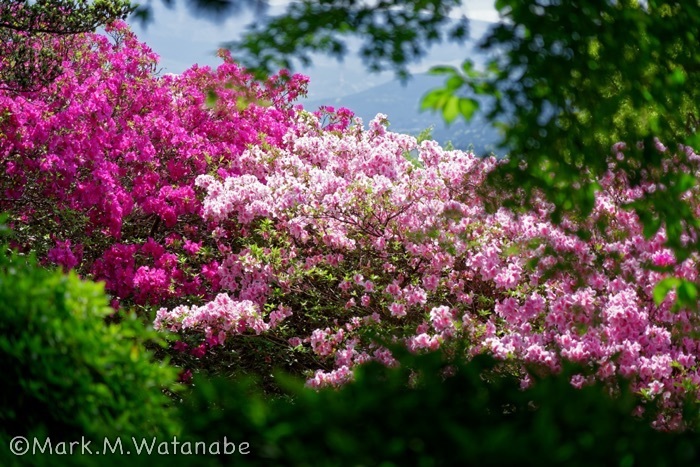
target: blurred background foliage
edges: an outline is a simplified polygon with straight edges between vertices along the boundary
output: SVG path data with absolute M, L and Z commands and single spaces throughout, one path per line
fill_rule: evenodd
M 3 0 L 0 4 L 0 90 L 16 92 L 25 92 L 39 89 L 55 80 L 62 72 L 61 64 L 71 46 L 73 35 L 93 31 L 101 26 L 117 19 L 125 19 L 134 9 L 128 0 Z

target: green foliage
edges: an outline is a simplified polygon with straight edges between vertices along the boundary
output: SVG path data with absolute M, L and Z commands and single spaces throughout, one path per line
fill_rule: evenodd
M 675 289 L 677 300 L 674 306 L 674 311 L 678 311 L 682 307 L 693 309 L 697 307 L 698 299 L 698 286 L 689 280 L 675 277 L 667 277 L 659 282 L 655 287 L 653 291 L 653 295 L 654 301 L 658 304 L 664 301 L 669 292 Z
M 443 117 L 448 124 L 453 123 L 459 115 L 466 120 L 470 120 L 479 107 L 479 103 L 475 99 L 459 96 L 458 91 L 469 83 L 471 78 L 475 78 L 480 75 L 473 70 L 473 64 L 469 61 L 465 61 L 462 67 L 462 73 L 457 68 L 449 66 L 440 66 L 434 67 L 430 70 L 430 74 L 437 75 L 447 75 L 446 82 L 444 87 L 431 90 L 422 98 L 421 105 L 421 110 L 427 110 L 438 111 L 442 113 Z
M 5 0 L 0 11 L 0 29 L 27 33 L 31 34 L 44 33 L 67 35 L 95 31 L 98 27 L 117 19 L 124 19 L 133 9 L 129 1 L 120 0 Z
M 649 193 L 629 207 L 641 216 L 649 236 L 665 225 L 671 247 L 682 258 L 696 247 L 681 242 L 682 233 L 698 228 L 698 221 L 681 196 L 695 183 L 693 175 L 667 167 L 670 155 L 655 149 L 654 137 L 674 151 L 678 143 L 691 142 L 688 123 L 697 112 L 700 84 L 696 71 L 700 66 L 700 56 L 695 45 L 700 34 L 700 6 L 697 2 L 580 0 L 573 2 L 556 2 L 501 0 L 495 3 L 504 19 L 484 40 L 482 48 L 498 54 L 490 65 L 489 88 L 498 90 L 495 106 L 489 118 L 507 120 L 504 144 L 510 151 L 509 163 L 491 177 L 491 182 L 500 186 L 506 183 L 523 189 L 526 206 L 539 191 L 555 204 L 554 220 L 559 220 L 564 212 L 576 212 L 584 217 L 591 211 L 597 186 L 595 180 L 608 170 L 612 144 L 626 142 L 625 158 L 615 161 L 616 166 L 627 173 L 633 186 L 645 182 L 659 184 L 669 188 Z
M 352 36 L 361 39 L 360 53 L 370 70 L 377 71 L 393 68 L 399 76 L 404 78 L 408 76 L 407 63 L 425 55 L 428 47 L 444 39 L 461 40 L 466 36 L 467 28 L 465 19 L 455 22 L 449 18 L 450 12 L 462 2 L 458 0 L 384 0 L 368 3 L 355 0 L 306 0 L 291 3 L 284 15 L 278 16 L 267 22 L 253 24 L 241 40 L 228 44 L 229 48 L 237 51 L 244 65 L 260 73 L 269 74 L 276 68 L 292 68 L 292 58 L 299 59 L 304 66 L 311 63 L 311 53 L 322 52 L 340 59 L 346 54 L 345 38 Z
M 508 162 L 490 175 L 491 186 L 513 186 L 519 188 L 517 195 L 506 200 L 506 205 L 532 207 L 531 202 L 541 193 L 554 204 L 553 220 L 558 223 L 566 212 L 585 217 L 593 209 L 598 180 L 608 171 L 613 160 L 615 167 L 625 173 L 632 187 L 652 185 L 656 187 L 626 206 L 640 217 L 647 239 L 664 227 L 668 245 L 680 262 L 697 250 L 700 221 L 688 202 L 687 195 L 696 183 L 695 173 L 688 173 L 686 152 L 675 150 L 679 142 L 697 146 L 698 139 L 695 126 L 700 90 L 697 71 L 700 67 L 700 56 L 695 45 L 700 34 L 700 3 L 672 1 L 627 1 L 581 0 L 574 2 L 523 2 L 512 0 L 500 0 L 495 4 L 504 19 L 484 40 L 481 48 L 497 54 L 489 66 L 490 75 L 472 78 L 465 86 L 494 95 L 496 103 L 489 117 L 494 120 L 506 120 L 503 146 L 510 150 Z M 659 301 L 672 289 L 676 289 L 677 305 L 697 310 L 697 285 L 685 280 L 669 280 L 655 288 L 654 298 Z M 613 159 L 611 146 L 624 141 L 624 156 Z M 442 109 L 446 119 L 453 116 Z
M 420 131 L 416 137 L 417 142 L 420 143 L 424 141 L 427 141 L 434 140 L 433 136 L 434 126 L 430 126 Z
M 3 433 L 8 436 L 42 434 L 55 439 L 96 439 L 103 436 L 150 436 L 173 433 L 178 429 L 170 399 L 164 394 L 163 389 L 175 390 L 176 371 L 165 363 L 154 362 L 151 352 L 145 350 L 146 343 L 156 344 L 160 338 L 133 315 L 123 315 L 119 324 L 107 324 L 104 319 L 113 314 L 103 290 L 103 285 L 81 280 L 74 272 L 64 276 L 60 271 L 40 268 L 33 256 L 25 256 L 12 251 L 4 243 L 0 257 L 0 371 L 4 381 L 0 396 L 0 419 Z
M 515 378 L 506 375 L 494 360 L 481 355 L 468 363 L 453 363 L 447 368 L 444 356 L 436 353 L 419 356 L 404 353 L 400 358 L 402 366 L 390 369 L 374 363 L 362 366 L 356 372 L 356 381 L 338 390 L 326 389 L 317 392 L 304 387 L 296 380 L 285 380 L 292 398 L 264 399 L 246 381 L 233 384 L 229 380 L 199 381 L 183 408 L 183 418 L 189 421 L 187 435 L 193 439 L 215 439 L 225 433 L 230 438 L 250 442 L 251 455 L 236 458 L 236 465 L 419 465 L 423 466 L 444 465 L 680 465 L 698 461 L 697 434 L 668 434 L 655 431 L 646 422 L 631 417 L 635 398 L 623 388 L 614 399 L 600 383 L 575 390 L 568 380 L 578 369 L 568 368 L 560 375 L 537 379 L 533 387 L 523 391 Z M 454 376 L 444 376 L 446 370 Z
M 133 9 L 129 0 L 3 0 L 0 4 L 0 89 L 19 91 L 35 90 L 53 81 L 62 72 L 61 63 L 71 46 L 71 35 L 94 31 L 99 27 L 117 19 L 125 19 Z

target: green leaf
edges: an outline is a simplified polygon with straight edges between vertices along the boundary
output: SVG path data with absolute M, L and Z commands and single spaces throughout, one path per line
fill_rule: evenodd
M 685 144 L 692 147 L 700 147 L 700 134 L 698 133 L 697 133 L 687 137 L 684 141 Z
M 453 66 L 442 65 L 444 66 L 434 66 L 429 69 L 428 74 L 433 75 L 446 75 L 444 74 L 453 75 L 457 75 L 457 69 Z
M 466 75 L 471 76 L 474 72 L 474 65 L 472 61 L 470 60 L 465 60 L 462 64 L 462 70 Z
M 697 308 L 698 291 L 697 286 L 693 283 L 687 280 L 682 280 L 679 285 L 677 291 L 678 300 L 679 304 L 684 305 L 688 307 L 693 309 Z
M 509 2 L 506 0 L 496 0 L 494 5 L 496 9 L 496 10 L 500 11 L 509 6 Z
M 645 239 L 649 239 L 658 232 L 661 225 L 660 219 L 656 218 L 649 218 L 649 222 L 644 223 L 643 228 L 643 234 Z
M 681 173 L 676 181 L 675 186 L 675 192 L 682 193 L 688 190 L 694 186 L 696 181 L 694 176 L 688 173 Z
M 442 110 L 443 117 L 448 124 L 451 124 L 456 119 L 460 112 L 460 98 L 455 95 L 450 96 Z
M 208 90 L 207 93 L 205 101 L 205 106 L 209 109 L 213 108 L 216 104 L 218 99 L 217 93 L 213 90 Z
M 660 281 L 655 287 L 653 291 L 653 297 L 656 304 L 659 305 L 663 302 L 670 291 L 676 289 L 681 283 L 681 279 L 674 277 L 669 277 Z
M 675 68 L 672 73 L 668 76 L 668 80 L 669 84 L 676 85 L 683 85 L 686 80 L 686 74 L 682 68 Z
M 444 96 L 445 90 L 441 88 L 437 88 L 432 90 L 425 94 L 421 101 L 421 110 L 427 110 L 429 109 L 436 110 L 439 108 L 438 103 Z
M 452 76 L 446 81 L 445 88 L 449 90 L 454 92 L 460 88 L 465 84 L 464 80 L 461 76 L 455 75 L 453 76 Z
M 479 107 L 479 105 L 477 101 L 473 99 L 469 98 L 459 98 L 459 111 L 462 116 L 467 121 L 471 120 L 474 114 Z

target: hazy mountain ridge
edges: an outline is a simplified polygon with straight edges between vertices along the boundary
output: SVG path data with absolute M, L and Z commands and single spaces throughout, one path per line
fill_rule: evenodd
M 311 77 L 309 98 L 300 102 L 309 110 L 314 110 L 323 105 L 349 108 L 367 124 L 378 112 L 388 115 L 391 131 L 416 135 L 427 128 L 433 127 L 432 137 L 443 145 L 450 141 L 458 149 L 472 149 L 478 154 L 488 154 L 493 152 L 502 156 L 506 151 L 497 149 L 500 138 L 499 132 L 485 117 L 489 104 L 488 98 L 476 97 L 481 106 L 469 123 L 458 118 L 453 124 L 448 126 L 439 114 L 420 111 L 420 100 L 430 90 L 444 84 L 444 77 L 430 75 L 426 73 L 416 73 L 405 83 L 400 82 L 389 73 L 369 74 L 358 57 L 349 55 L 341 66 L 329 60 L 321 61 L 319 65 L 303 72 Z M 478 42 L 494 24 L 477 20 L 470 20 L 470 38 L 462 44 L 446 43 L 430 48 L 429 62 L 412 66 L 412 71 L 424 70 L 435 64 L 446 64 L 458 66 L 467 58 L 471 59 L 477 68 L 482 68 L 490 57 L 476 46 Z
M 359 41 L 351 40 L 348 47 L 350 51 L 341 61 L 320 55 L 313 55 L 314 64 L 307 68 L 295 70 L 310 77 L 309 96 L 310 101 L 324 100 L 330 98 L 343 97 L 355 94 L 370 88 L 386 84 L 395 80 L 395 74 L 390 71 L 375 73 L 368 72 L 361 57 L 358 56 L 355 49 L 359 48 Z M 409 65 L 409 70 L 415 74 L 425 73 L 431 66 L 447 64 L 459 66 L 465 58 L 473 59 L 478 69 L 486 63 L 488 56 L 476 47 L 477 43 L 495 23 L 476 20 L 469 20 L 470 37 L 462 43 L 450 42 L 444 42 L 429 49 L 427 55 L 420 61 Z
M 309 98 L 300 102 L 313 111 L 321 105 L 343 106 L 351 109 L 367 123 L 378 113 L 388 114 L 392 130 L 416 135 L 426 128 L 433 126 L 435 139 L 442 143 L 452 141 L 457 148 L 466 149 L 473 145 L 476 152 L 483 153 L 493 150 L 499 134 L 483 117 L 484 112 L 479 112 L 470 123 L 466 124 L 460 120 L 447 127 L 439 115 L 418 112 L 420 99 L 429 89 L 441 85 L 443 78 L 420 74 L 435 65 L 446 64 L 458 66 L 466 58 L 471 58 L 479 69 L 489 57 L 475 45 L 495 23 L 477 20 L 469 20 L 469 38 L 462 43 L 446 42 L 431 47 L 422 61 L 409 65 L 410 72 L 416 73 L 405 86 L 396 80 L 393 72 L 369 73 L 361 57 L 357 55 L 358 40 L 350 40 L 348 46 L 349 52 L 341 62 L 323 55 L 312 54 L 314 65 L 294 70 L 310 77 Z M 193 63 L 214 68 L 222 62 L 214 53 L 223 39 L 231 39 L 244 30 L 245 25 L 255 17 L 249 14 L 230 18 L 222 27 L 212 27 L 203 20 L 189 18 L 187 12 L 180 8 L 169 10 L 157 4 L 155 13 L 160 20 L 148 33 L 140 26 L 136 27 L 139 37 L 157 52 L 164 55 L 158 69 L 163 73 L 181 73 Z M 192 35 L 183 35 L 178 32 L 185 22 L 198 25 Z
M 413 75 L 407 83 L 403 84 L 398 81 L 391 81 L 354 94 L 334 98 L 318 99 L 301 101 L 305 108 L 312 111 L 316 110 L 321 106 L 346 107 L 362 118 L 365 125 L 378 113 L 387 114 L 391 131 L 416 135 L 428 127 L 433 127 L 432 138 L 444 145 L 449 141 L 458 149 L 473 149 L 478 155 L 492 153 L 502 154 L 503 150 L 496 150 L 500 138 L 498 130 L 485 117 L 488 100 L 479 96 L 480 108 L 469 123 L 459 119 L 448 126 L 439 114 L 420 111 L 420 102 L 423 95 L 431 89 L 441 85 L 445 81 L 443 77 L 424 74 Z

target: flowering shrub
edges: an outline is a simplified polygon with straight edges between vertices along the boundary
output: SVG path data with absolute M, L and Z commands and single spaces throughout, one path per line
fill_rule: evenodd
M 443 150 L 430 140 L 418 144 L 414 138 L 386 131 L 381 114 L 364 131 L 359 124 L 342 132 L 324 130 L 316 117 L 300 112 L 297 125 L 291 127 L 279 147 L 253 146 L 238 159 L 241 176 L 200 175 L 195 183 L 207 192 L 202 215 L 228 233 L 231 252 L 223 259 L 219 272 L 222 294 L 206 305 L 159 310 L 155 326 L 181 332 L 199 332 L 210 346 L 226 343 L 228 337 L 243 334 L 267 334 L 289 343 L 289 351 L 314 355 L 320 368 L 307 379 L 310 386 L 339 385 L 352 378 L 351 367 L 372 359 L 391 365 L 392 355 L 377 343 L 377 336 L 402 341 L 413 351 L 433 350 L 468 341 L 472 354 L 487 352 L 505 360 L 538 365 L 548 371 L 559 371 L 563 360 L 588 365 L 591 372 L 575 376 L 571 383 L 579 387 L 595 378 L 613 383 L 615 374 L 630 378 L 644 403 L 639 410 L 661 408 L 659 426 L 678 427 L 685 396 L 696 399 L 700 379 L 696 358 L 699 348 L 697 315 L 685 310 L 672 312 L 673 293 L 657 306 L 652 287 L 670 271 L 689 280 L 697 280 L 696 258 L 678 261 L 664 245 L 664 233 L 645 239 L 637 216 L 623 207 L 643 195 L 644 188 L 632 188 L 613 167 L 601 185 L 593 215 L 585 220 L 568 219 L 558 228 L 547 221 L 548 205 L 518 216 L 502 209 L 490 214 L 484 208 L 480 183 L 497 162 L 492 159 L 480 160 L 468 153 Z M 574 233 L 583 229 L 589 232 L 587 241 Z M 529 384 L 529 375 L 523 374 L 523 385 Z
M 290 125 L 291 102 L 305 91 L 306 77 L 281 73 L 264 83 L 258 83 L 224 53 L 224 63 L 215 70 L 195 66 L 179 76 L 156 76 L 157 57 L 129 31 L 125 24 L 118 22 L 106 28 L 114 40 L 93 33 L 77 37 L 61 76 L 40 91 L 21 93 L 0 90 L 0 164 L 5 175 L 0 179 L 0 208 L 13 213 L 19 248 L 36 250 L 45 260 L 105 281 L 109 292 L 118 300 L 127 300 L 142 304 L 156 304 L 187 297 L 208 296 L 218 288 L 217 280 L 210 281 L 217 267 L 215 242 L 207 241 L 207 225 L 200 219 L 201 204 L 193 185 L 197 175 L 217 172 L 223 177 L 239 170 L 232 164 L 249 144 L 278 144 Z
M 484 193 L 483 181 L 497 161 L 441 148 L 434 142 L 388 132 L 381 114 L 366 129 L 345 110 L 326 109 L 313 115 L 291 105 L 304 90 L 305 78 L 284 73 L 258 84 L 226 55 L 218 70 L 194 67 L 180 76 L 155 76 L 156 57 L 119 22 L 109 29 L 115 41 L 96 35 L 83 35 L 59 79 L 42 91 L 20 94 L 0 92 L 1 208 L 12 212 L 19 248 L 36 250 L 41 258 L 105 282 L 115 307 L 122 303 L 159 307 L 154 326 L 179 333 L 182 339 L 172 349 L 180 365 L 226 373 L 247 370 L 265 373 L 275 365 L 307 373 L 310 386 L 339 385 L 353 378 L 352 367 L 373 360 L 392 366 L 396 361 L 381 342 L 402 341 L 413 353 L 442 349 L 456 354 L 466 344 L 470 355 L 486 352 L 512 363 L 512 370 L 534 365 L 547 372 L 559 371 L 565 359 L 588 367 L 570 382 L 580 387 L 596 379 L 614 384 L 616 374 L 628 377 L 642 402 L 638 410 L 658 413 L 658 427 L 682 427 L 681 410 L 686 399 L 698 400 L 698 318 L 692 311 L 673 309 L 674 290 L 663 301 L 654 296 L 654 285 L 671 274 L 693 281 L 698 279 L 697 257 L 677 258 L 665 246 L 664 230 L 647 239 L 637 216 L 625 208 L 653 190 L 683 190 L 688 209 L 699 210 L 698 193 L 691 185 L 665 187 L 642 181 L 633 187 L 613 161 L 624 158 L 625 146 L 616 145 L 608 174 L 601 181 L 592 215 L 586 219 L 567 218 L 559 227 L 547 222 L 551 206 L 541 201 L 533 211 L 516 215 L 503 209 L 488 212 L 485 201 L 498 198 L 500 193 Z M 698 156 L 688 147 L 674 154 L 659 143 L 656 148 L 669 162 L 668 170 L 698 171 Z M 528 386 L 531 375 L 521 372 L 522 384 Z

